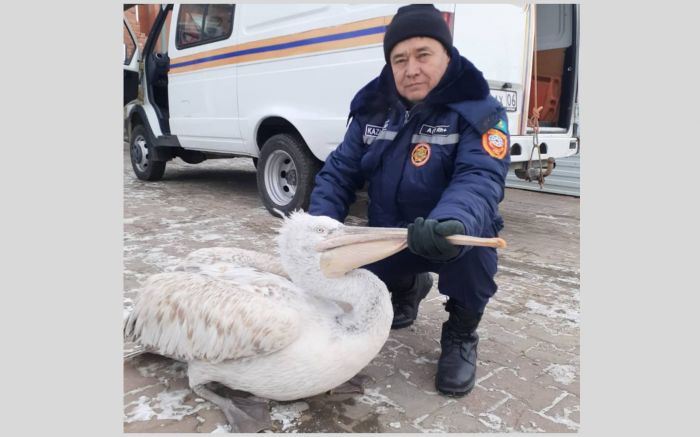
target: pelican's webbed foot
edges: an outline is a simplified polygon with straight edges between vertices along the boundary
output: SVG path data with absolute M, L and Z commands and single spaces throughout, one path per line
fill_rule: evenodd
M 256 433 L 263 430 L 272 428 L 268 402 L 254 397 L 233 397 L 229 398 L 218 395 L 201 384 L 192 388 L 195 393 L 201 397 L 217 405 L 223 412 L 231 428 L 231 432 L 238 433 Z

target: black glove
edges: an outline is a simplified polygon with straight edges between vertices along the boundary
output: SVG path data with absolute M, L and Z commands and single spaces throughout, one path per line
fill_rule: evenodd
M 426 258 L 432 261 L 440 261 L 444 262 L 456 257 L 460 252 L 460 247 L 451 244 L 445 237 L 456 234 L 465 234 L 465 228 L 463 224 L 456 220 L 447 220 L 442 222 L 432 219 L 425 220 L 421 217 L 417 217 L 413 223 L 408 225 L 408 246 L 410 251 L 415 254 Z

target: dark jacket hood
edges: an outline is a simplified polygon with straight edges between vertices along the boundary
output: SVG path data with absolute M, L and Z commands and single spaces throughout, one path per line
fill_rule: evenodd
M 484 100 L 489 94 L 489 87 L 481 72 L 468 60 L 459 54 L 456 48 L 452 47 L 450 56 L 451 58 L 445 73 L 439 83 L 426 97 L 423 102 L 429 105 L 445 105 L 474 100 Z M 378 77 L 372 80 L 359 91 L 352 100 L 350 108 L 350 115 L 371 114 L 385 111 L 400 99 L 394 81 L 390 65 L 386 64 Z

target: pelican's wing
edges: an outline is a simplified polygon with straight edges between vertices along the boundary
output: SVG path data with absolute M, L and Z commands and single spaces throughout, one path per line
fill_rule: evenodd
M 175 269 L 190 272 L 197 272 L 209 265 L 217 263 L 227 263 L 236 267 L 247 267 L 256 269 L 262 272 L 272 273 L 287 278 L 288 276 L 282 265 L 277 257 L 263 253 L 245 249 L 224 247 L 213 247 L 200 249 L 190 253 L 180 265 Z
M 263 278 L 245 283 L 189 272 L 158 273 L 147 280 L 124 326 L 125 337 L 165 355 L 187 361 L 195 359 L 216 362 L 229 359 L 236 359 L 271 353 L 285 347 L 298 337 L 301 321 L 298 306 L 294 304 L 300 295 L 300 290 L 288 281 L 283 283 L 281 278 L 266 282 Z

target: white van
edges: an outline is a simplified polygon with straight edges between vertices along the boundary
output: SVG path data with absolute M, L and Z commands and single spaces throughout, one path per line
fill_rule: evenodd
M 287 211 L 307 207 L 315 176 L 325 158 L 341 142 L 345 132 L 350 102 L 355 93 L 380 72 L 384 64 L 382 45 L 384 30 L 401 4 L 186 4 L 162 5 L 141 54 L 129 24 L 125 19 L 124 99 L 125 103 L 125 124 L 131 147 L 131 161 L 136 176 L 144 180 L 158 180 L 163 176 L 167 160 L 177 157 L 191 164 L 214 158 L 252 157 L 257 167 L 259 194 L 266 208 Z M 438 4 L 453 32 L 455 47 L 483 71 L 493 93 L 508 111 L 513 166 L 519 167 L 534 158 L 559 158 L 576 154 L 578 147 L 576 108 L 578 53 L 578 5 L 446 4 Z M 539 154 L 533 151 L 533 136 L 527 122 L 537 83 L 538 103 L 545 107 L 540 117 Z M 533 73 L 535 52 L 538 56 L 536 81 Z

